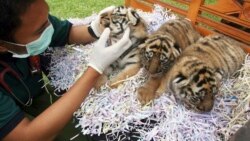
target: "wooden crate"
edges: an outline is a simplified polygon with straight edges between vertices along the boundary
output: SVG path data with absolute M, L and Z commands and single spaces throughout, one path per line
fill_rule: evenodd
M 222 33 L 240 41 L 242 43 L 241 47 L 245 49 L 250 54 L 250 33 L 246 30 L 250 30 L 250 0 L 239 0 L 219 0 L 214 4 L 205 4 L 203 0 L 174 0 L 177 2 L 184 5 L 188 6 L 188 9 L 186 10 L 162 1 L 160 0 L 125 0 L 125 5 L 128 6 L 143 10 L 148 12 L 152 11 L 154 3 L 169 9 L 178 14 L 184 16 L 192 21 L 198 31 L 204 36 L 218 32 Z M 212 18 L 208 18 L 201 15 L 205 12 L 213 16 L 219 17 L 221 20 L 217 21 Z

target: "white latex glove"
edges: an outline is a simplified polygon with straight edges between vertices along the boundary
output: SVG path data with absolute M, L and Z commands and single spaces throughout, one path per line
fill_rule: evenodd
M 93 32 L 97 38 L 99 38 L 103 31 L 103 28 L 100 27 L 100 17 L 101 19 L 100 15 L 107 12 L 111 11 L 115 9 L 115 6 L 110 6 L 100 11 L 97 17 L 94 21 L 91 22 L 90 26 Z
M 132 45 L 132 43 L 129 37 L 130 30 L 131 29 L 127 28 L 122 38 L 116 43 L 110 46 L 106 47 L 106 44 L 109 37 L 110 31 L 109 27 L 108 29 L 107 27 L 103 32 L 100 38 L 97 42 L 93 48 L 92 54 L 90 56 L 90 61 L 88 65 L 93 68 L 101 74 L 102 74 L 105 69 L 112 63 L 119 58 L 122 54 L 124 52 Z

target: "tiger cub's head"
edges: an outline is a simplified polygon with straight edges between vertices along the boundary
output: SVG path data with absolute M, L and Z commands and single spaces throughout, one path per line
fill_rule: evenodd
M 132 41 L 132 43 L 134 43 L 141 39 L 143 39 L 146 37 L 147 33 L 147 29 L 145 21 L 140 17 L 134 9 L 125 7 L 123 6 L 118 6 L 112 11 L 101 14 L 100 25 L 104 28 L 110 28 L 111 32 L 110 37 L 111 35 L 111 44 L 112 44 L 118 41 L 117 40 L 121 39 L 123 34 L 127 28 L 130 28 L 130 38 Z
M 141 44 L 139 48 L 141 49 L 141 65 L 145 67 L 151 74 L 158 74 L 167 72 L 170 68 L 174 62 L 180 55 L 183 49 L 190 45 L 194 43 L 201 37 L 199 33 L 194 29 L 191 22 L 190 21 L 183 18 L 176 18 L 178 19 L 171 20 L 164 23 L 153 33 L 149 36 L 147 37 L 146 41 L 142 44 Z
M 175 59 L 180 55 L 180 51 L 178 47 L 176 47 L 175 41 L 172 35 L 171 35 L 167 33 L 156 32 L 156 33 L 149 35 L 144 42 L 145 43 L 140 44 L 139 49 L 140 47 L 140 54 L 141 64 L 149 73 L 154 75 L 155 74 L 163 73 L 168 71 L 172 65 Z
M 184 76 L 185 72 L 183 73 L 179 72 L 178 75 L 175 76 L 173 80 L 170 84 L 170 88 L 174 94 L 176 98 L 184 102 L 187 106 L 195 109 L 199 111 L 207 112 L 212 110 L 211 109 L 213 108 L 215 95 L 218 93 L 218 89 L 220 84 L 220 80 L 222 79 L 222 74 L 219 72 L 215 72 L 211 69 L 207 67 L 202 67 L 204 68 L 199 68 L 195 69 L 195 72 L 192 72 L 191 76 Z

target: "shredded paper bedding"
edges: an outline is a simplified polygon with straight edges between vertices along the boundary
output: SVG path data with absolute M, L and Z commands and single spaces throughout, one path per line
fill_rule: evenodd
M 106 134 L 106 140 L 128 140 L 128 138 L 121 135 L 133 130 L 139 141 L 147 141 L 151 140 L 158 141 L 222 141 L 226 140 L 240 128 L 250 117 L 250 57 L 246 56 L 245 62 L 242 67 L 237 78 L 229 78 L 223 82 L 219 93 L 216 97 L 214 108 L 211 112 L 203 113 L 198 113 L 194 111 L 186 109 L 182 104 L 178 104 L 172 95 L 168 93 L 163 94 L 162 96 L 145 106 L 141 106 L 137 98 L 136 89 L 144 84 L 147 74 L 142 68 L 138 74 L 125 80 L 123 85 L 116 89 L 111 89 L 106 85 L 102 87 L 100 91 L 92 89 L 89 95 L 82 104 L 80 108 L 73 114 L 77 118 L 83 134 L 94 135 Z M 72 85 L 87 68 L 88 58 L 92 47 L 96 43 L 85 45 L 71 45 L 64 48 L 56 49 L 52 49 L 52 60 L 49 77 L 51 78 L 51 84 L 55 87 L 57 91 L 65 90 L 69 89 Z M 175 18 L 175 15 L 159 6 L 156 5 L 153 12 L 149 13 L 138 11 L 141 16 L 148 23 L 148 32 L 154 31 L 163 23 Z M 95 18 L 96 14 L 84 19 L 70 19 L 75 25 L 80 24 L 87 24 Z

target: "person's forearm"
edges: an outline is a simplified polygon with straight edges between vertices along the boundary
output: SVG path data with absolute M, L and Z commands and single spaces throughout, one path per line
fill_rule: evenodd
M 80 105 L 84 100 L 95 83 L 99 75 L 94 69 L 90 68 L 88 68 L 81 78 L 70 88 L 68 92 L 63 95 L 63 96 L 37 117 L 29 124 L 29 127 L 27 133 L 31 133 L 29 134 L 36 137 L 34 138 L 47 139 L 51 139 L 54 135 L 58 134 L 60 130 L 62 130 L 65 125 L 69 122 L 72 117 L 73 113 L 80 107 Z
M 96 39 L 89 34 L 88 29 L 86 25 L 83 25 L 79 26 L 72 26 L 69 36 L 69 44 L 85 44 L 95 41 Z

